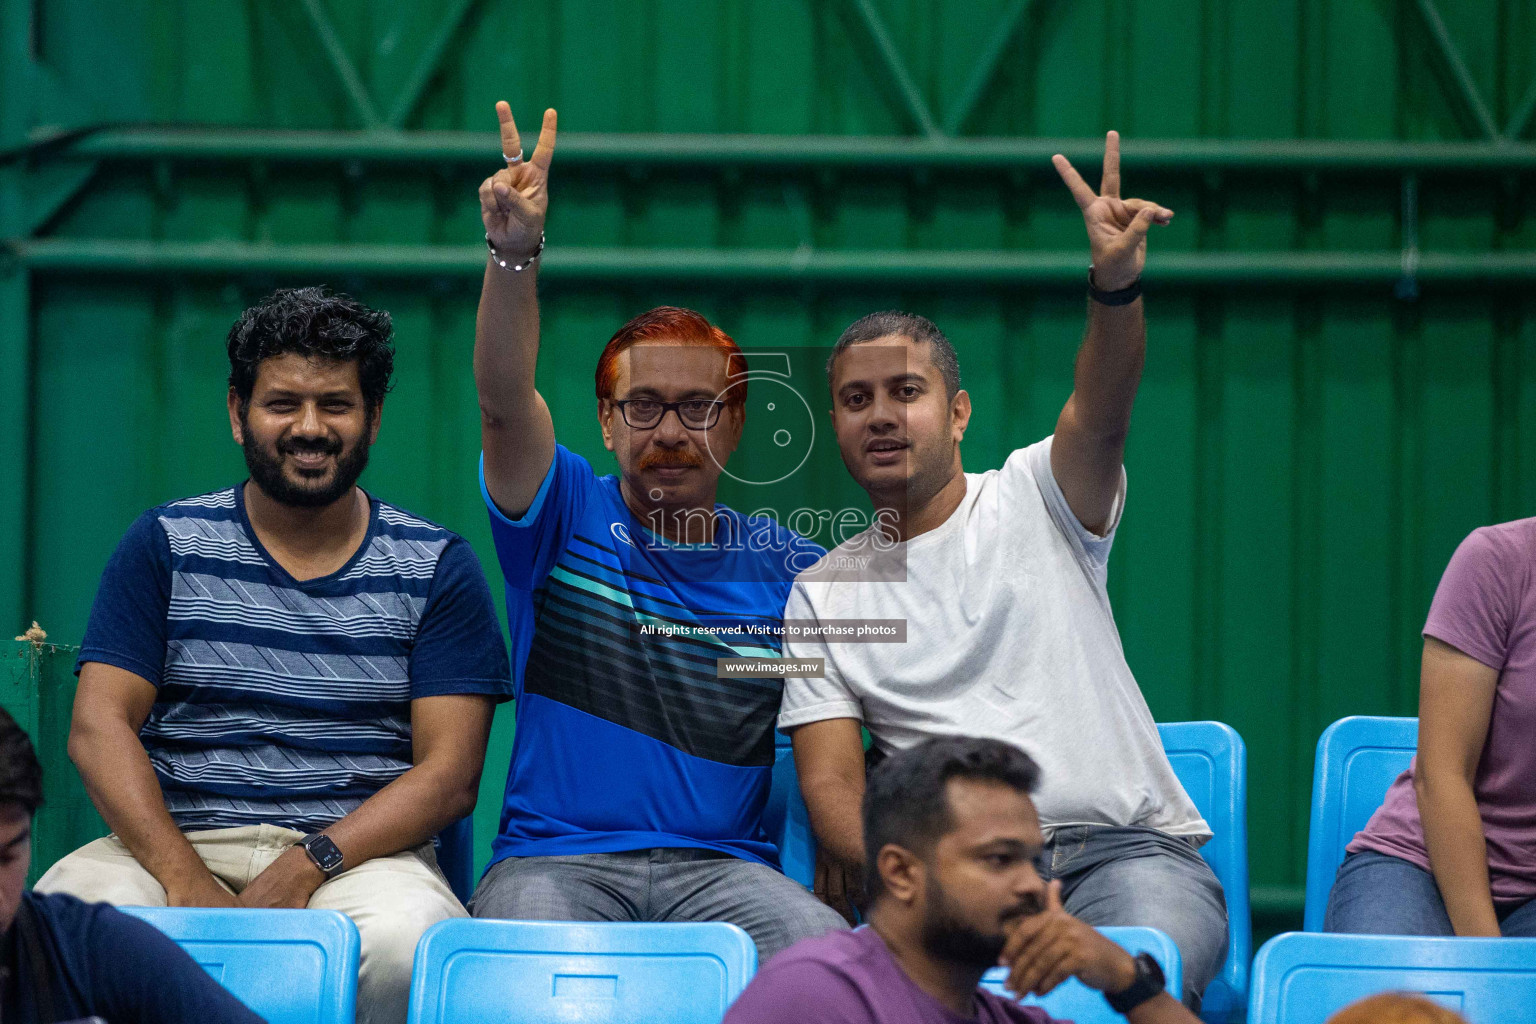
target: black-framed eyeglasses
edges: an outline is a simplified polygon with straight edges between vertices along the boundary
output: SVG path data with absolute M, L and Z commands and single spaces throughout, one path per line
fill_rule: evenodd
M 703 430 L 711 429 L 717 424 L 722 409 L 726 403 L 714 400 L 688 400 L 677 402 L 664 402 L 652 399 L 613 400 L 627 425 L 633 428 L 646 429 L 658 426 L 668 411 L 674 412 L 686 428 Z

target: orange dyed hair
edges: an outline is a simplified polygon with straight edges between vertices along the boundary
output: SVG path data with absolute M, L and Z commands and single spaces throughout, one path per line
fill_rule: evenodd
M 595 374 L 596 395 L 600 399 L 612 399 L 617 381 L 618 372 L 617 357 L 639 341 L 662 340 L 679 345 L 696 345 L 716 348 L 726 355 L 729 386 L 726 400 L 728 405 L 739 408 L 745 405 L 747 364 L 743 353 L 734 340 L 696 311 L 674 306 L 659 306 L 639 315 L 620 327 L 607 344 L 599 358 Z
M 1326 1024 L 1468 1024 L 1462 1016 L 1423 997 L 1408 993 L 1386 993 L 1361 1000 L 1331 1016 Z

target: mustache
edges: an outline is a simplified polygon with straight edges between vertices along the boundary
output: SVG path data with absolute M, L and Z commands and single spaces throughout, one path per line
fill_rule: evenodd
M 999 919 L 1001 923 L 1009 924 L 1028 916 L 1033 916 L 1042 912 L 1046 908 L 1043 898 L 1032 895 L 1023 898 L 1019 903 L 1003 912 Z
M 703 460 L 695 453 L 689 450 L 655 449 L 644 454 L 638 464 L 641 471 L 653 468 L 688 467 L 700 467 Z
M 280 452 L 284 454 L 311 454 L 340 455 L 344 446 L 338 439 L 324 438 L 291 438 L 280 443 L 278 447 Z

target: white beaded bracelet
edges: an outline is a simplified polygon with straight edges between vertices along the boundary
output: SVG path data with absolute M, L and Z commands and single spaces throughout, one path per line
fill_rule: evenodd
M 540 257 L 545 247 L 545 237 L 541 231 L 541 237 L 535 252 L 520 264 L 510 264 L 504 259 L 500 257 L 491 241 L 489 234 L 486 234 L 485 239 L 492 261 L 502 268 L 516 272 L 520 272 L 528 268 Z

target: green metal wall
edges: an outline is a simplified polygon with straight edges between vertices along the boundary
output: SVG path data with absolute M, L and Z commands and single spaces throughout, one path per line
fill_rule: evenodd
M 1126 185 L 1179 211 L 1153 238 L 1148 274 L 1149 358 L 1129 449 L 1130 501 L 1111 569 L 1111 589 L 1128 656 L 1158 719 L 1223 718 L 1250 744 L 1252 864 L 1258 910 L 1299 907 L 1312 747 L 1323 725 L 1344 713 L 1413 713 L 1419 627 L 1441 567 L 1468 529 L 1536 509 L 1536 220 L 1528 211 L 1536 154 L 1527 138 L 1536 101 L 1536 2 L 1527 0 L 880 0 L 435 0 L 123 0 L 0 0 L 0 440 L 1 626 L 39 618 L 56 639 L 78 642 L 99 571 L 121 531 L 143 507 L 235 481 L 243 468 L 223 411 L 223 333 L 242 306 L 275 285 L 327 281 L 395 314 L 399 379 L 366 485 L 467 535 L 497 578 L 474 477 L 478 429 L 469 362 L 481 264 L 475 184 L 497 165 L 491 102 L 505 96 L 528 127 L 544 104 L 560 108 L 540 376 L 563 442 L 606 465 L 592 413 L 591 368 L 601 344 L 626 317 L 661 301 L 697 306 L 749 347 L 825 346 L 858 314 L 897 305 L 932 315 L 955 340 L 977 412 L 964 448 L 969 469 L 989 467 L 1049 430 L 1065 396 L 1084 313 L 1082 221 L 1047 161 L 1057 149 L 1093 166 L 1105 127 L 1126 134 Z M 859 504 L 829 447 L 770 497 L 778 506 Z M 482 793 L 480 839 L 493 832 L 511 729 L 500 714 Z

